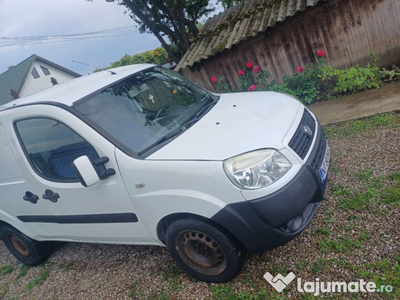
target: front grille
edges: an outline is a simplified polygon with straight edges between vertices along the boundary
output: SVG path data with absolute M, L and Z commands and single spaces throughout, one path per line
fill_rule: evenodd
M 295 133 L 289 143 L 289 147 L 295 151 L 303 160 L 309 151 L 312 142 L 315 135 L 316 123 L 315 121 L 307 109 L 304 109 L 303 115 L 299 125 Z M 311 135 L 307 134 L 305 129 L 307 127 L 313 131 Z
M 315 147 L 319 150 L 317 150 L 315 155 L 312 159 L 312 161 L 310 157 L 311 166 L 313 169 L 319 171 L 319 167 L 320 168 L 325 155 L 327 143 L 326 140 L 326 139 L 321 126 L 321 137 L 318 142 L 318 138 L 317 140 L 318 144 L 315 145 Z

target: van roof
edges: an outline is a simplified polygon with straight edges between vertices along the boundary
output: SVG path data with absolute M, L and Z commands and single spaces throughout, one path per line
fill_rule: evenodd
M 33 104 L 37 103 L 54 102 L 60 103 L 71 107 L 73 103 L 111 83 L 116 82 L 132 74 L 153 66 L 152 64 L 138 64 L 136 65 L 124 66 L 86 75 L 54 86 L 34 94 L 12 101 L 0 106 L 0 111 L 19 106 Z

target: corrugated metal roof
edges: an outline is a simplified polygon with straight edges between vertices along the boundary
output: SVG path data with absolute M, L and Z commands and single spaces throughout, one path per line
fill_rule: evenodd
M 281 22 L 298 12 L 306 10 L 310 6 L 315 6 L 320 0 L 248 0 L 208 19 L 194 42 L 179 63 L 175 70 L 183 69 L 211 56 L 230 48 L 234 45 L 238 44 L 242 41 L 255 36 L 259 33 L 266 31 L 269 27 L 274 27 L 277 22 Z
M 11 88 L 18 93 L 20 92 L 22 85 L 25 80 L 26 75 L 31 65 L 35 59 L 35 55 L 33 55 L 23 61 L 16 66 L 12 68 L 0 75 L 0 105 L 1 105 L 10 101 L 14 99 L 13 98 L 10 93 Z

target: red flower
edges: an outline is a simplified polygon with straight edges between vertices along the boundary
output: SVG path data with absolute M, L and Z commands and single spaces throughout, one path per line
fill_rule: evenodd
M 253 65 L 251 62 L 247 62 L 246 66 L 247 68 L 251 68 Z
M 238 73 L 239 77 L 240 76 L 244 75 L 244 71 L 243 70 L 239 70 Z
M 261 70 L 259 66 L 254 66 L 253 71 L 254 72 L 260 72 Z
M 248 89 L 250 90 L 248 91 L 253 91 L 257 88 L 256 87 L 253 83 L 253 85 L 250 85 Z
M 217 77 L 213 76 L 212 78 L 211 76 L 211 80 L 214 84 L 215 83 L 218 81 Z
M 301 67 L 297 67 L 296 69 L 297 73 L 299 73 L 303 72 L 304 69 Z
M 326 51 L 320 50 L 317 51 L 317 56 L 322 57 L 326 55 Z

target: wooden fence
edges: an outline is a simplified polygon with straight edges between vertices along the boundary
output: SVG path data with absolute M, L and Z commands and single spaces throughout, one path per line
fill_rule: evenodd
M 237 89 L 240 85 L 237 71 L 245 68 L 245 64 L 249 61 L 265 70 L 269 71 L 271 79 L 275 79 L 279 83 L 284 75 L 291 75 L 295 73 L 297 67 L 316 62 L 316 51 L 320 49 L 327 51 L 326 64 L 338 68 L 350 67 L 356 65 L 366 66 L 369 62 L 368 54 L 372 49 L 379 58 L 378 65 L 382 67 L 391 65 L 400 62 L 400 0 L 342 0 L 332 4 L 322 2 L 288 19 L 263 33 L 227 50 L 180 71 L 184 75 L 210 90 L 215 91 L 215 87 L 209 78 L 223 76 L 230 89 Z

